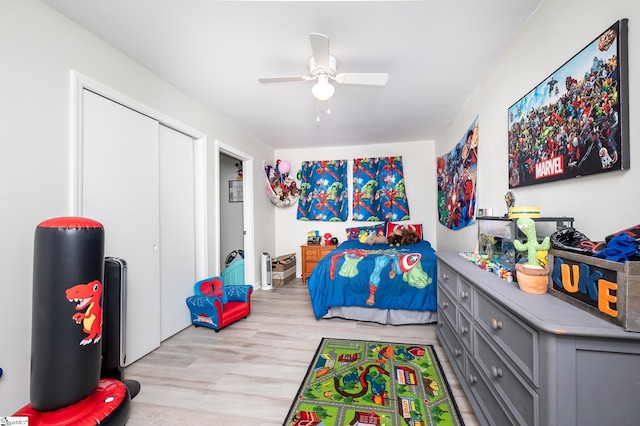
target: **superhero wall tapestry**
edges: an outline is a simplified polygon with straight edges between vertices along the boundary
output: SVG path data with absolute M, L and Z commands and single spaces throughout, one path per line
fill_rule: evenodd
M 437 159 L 438 210 L 439 222 L 451 229 L 457 230 L 475 222 L 477 169 L 477 153 L 479 137 L 479 120 L 477 116 L 461 140 L 452 151 Z
M 509 188 L 513 188 L 609 171 L 629 169 L 627 19 L 618 21 L 526 95 L 508 109 L 508 120 Z

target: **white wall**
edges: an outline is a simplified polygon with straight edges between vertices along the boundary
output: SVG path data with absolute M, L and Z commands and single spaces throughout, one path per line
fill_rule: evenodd
M 640 66 L 637 46 L 640 46 L 640 4 L 630 0 L 612 0 L 605 2 L 594 0 L 545 0 L 519 36 L 515 38 L 503 57 L 497 62 L 492 72 L 471 94 L 460 114 L 437 138 L 436 155 L 444 155 L 458 142 L 476 115 L 480 115 L 480 138 L 478 152 L 478 207 L 493 208 L 496 215 L 506 214 L 507 209 L 502 196 L 508 191 L 507 124 L 507 109 L 615 22 L 623 18 L 629 18 L 629 44 L 631 169 L 514 189 L 516 206 L 540 205 L 543 216 L 571 216 L 575 218 L 575 227 L 594 240 L 602 240 L 608 234 L 640 223 L 639 209 L 640 203 L 636 188 L 640 177 L 640 160 L 636 143 L 638 132 L 636 124 L 640 122 L 640 95 L 637 76 Z M 477 224 L 455 232 L 437 224 L 438 249 L 448 251 L 470 251 L 474 249 L 477 236 Z
M 303 161 L 338 160 L 351 160 L 355 158 L 389 156 L 402 156 L 405 175 L 405 182 L 411 217 L 410 223 L 421 223 L 425 225 L 424 239 L 430 241 L 435 247 L 436 239 L 434 224 L 437 220 L 436 199 L 436 189 L 433 183 L 435 172 L 434 141 L 419 141 L 389 144 L 308 149 L 277 150 L 270 164 L 274 165 L 276 158 L 291 162 L 291 174 L 295 175 L 300 168 Z M 271 253 L 272 257 L 290 253 L 297 253 L 297 276 L 301 276 L 300 245 L 306 244 L 307 231 L 319 230 L 321 235 L 328 232 L 343 242 L 346 236 L 347 227 L 372 225 L 368 222 L 332 222 L 300 221 L 296 220 L 296 205 L 283 208 L 272 206 L 275 211 L 276 253 Z
M 0 416 L 10 415 L 29 401 L 33 251 L 34 230 L 44 219 L 71 214 L 71 177 L 72 155 L 71 107 L 71 69 L 78 72 L 207 135 L 209 146 L 219 140 L 256 158 L 255 187 L 260 187 L 261 160 L 274 157 L 273 150 L 215 112 L 211 111 L 38 0 L 1 0 L 0 6 L 0 222 L 4 225 L 0 246 L 0 367 L 5 371 L 0 380 Z M 256 236 L 255 253 L 274 250 L 275 230 L 264 226 Z M 256 217 L 274 221 L 271 205 L 267 202 L 255 202 Z M 214 201 L 209 199 L 209 224 L 219 220 Z M 218 184 L 215 171 L 208 171 L 209 192 Z M 216 152 L 211 148 L 206 152 L 211 163 Z M 219 256 L 210 245 L 209 260 Z M 211 233 L 215 226 L 209 226 L 209 242 L 213 239 Z M 260 275 L 257 269 L 253 282 Z

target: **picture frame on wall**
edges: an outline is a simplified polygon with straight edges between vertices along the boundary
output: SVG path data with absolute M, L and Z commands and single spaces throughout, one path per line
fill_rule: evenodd
M 243 180 L 230 180 L 229 183 L 229 202 L 233 203 L 236 202 L 243 202 Z
M 477 209 L 476 196 L 478 160 L 479 130 L 479 115 L 474 120 L 456 146 L 449 153 L 436 158 L 436 175 L 438 195 L 438 215 L 439 223 L 451 229 L 457 230 L 475 223 Z
M 513 188 L 612 171 L 630 169 L 629 148 L 628 43 L 627 18 L 615 23 L 508 109 L 508 124 L 509 188 Z

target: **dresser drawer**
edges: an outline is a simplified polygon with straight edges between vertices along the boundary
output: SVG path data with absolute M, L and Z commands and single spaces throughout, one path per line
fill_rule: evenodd
M 480 407 L 481 412 L 486 419 L 486 424 L 491 425 L 503 426 L 516 424 L 508 415 L 507 407 L 503 407 L 503 403 L 496 396 L 492 388 L 488 385 L 483 376 L 476 368 L 472 361 L 468 361 L 468 371 L 465 380 L 469 386 L 476 402 Z
M 443 317 L 437 321 L 439 334 L 445 341 L 440 343 L 444 346 L 448 347 L 454 362 L 463 375 L 465 371 L 464 366 L 464 356 L 465 352 L 460 341 L 459 340 L 452 325 L 445 319 Z
M 437 302 L 439 315 L 445 316 L 454 327 L 457 325 L 456 314 L 457 309 L 457 305 L 451 297 L 449 292 L 445 291 L 441 288 L 439 288 Z
M 303 255 L 304 259 L 309 260 L 318 260 L 320 259 L 319 252 L 317 249 L 307 249 L 303 251 Z
M 458 292 L 457 297 L 462 307 L 470 314 L 472 314 L 472 302 L 473 298 L 472 285 L 467 281 L 461 278 L 458 281 Z
M 535 425 L 539 425 L 539 397 L 530 387 L 525 384 L 519 376 L 513 369 L 497 352 L 481 332 L 476 332 L 474 337 L 475 347 L 473 352 L 476 360 L 480 368 L 488 378 L 502 398 L 507 404 L 519 424 Z
M 530 379 L 534 385 L 539 386 L 539 336 L 537 332 L 526 324 L 489 299 L 483 292 L 477 291 L 475 293 L 477 323 L 487 334 L 507 355 L 526 377 Z
M 438 274 L 438 286 L 445 288 L 453 295 L 457 296 L 457 274 L 450 269 L 447 265 L 439 261 L 437 266 Z
M 304 272 L 310 275 L 310 274 L 316 265 L 317 263 L 317 261 L 310 260 L 308 259 L 304 259 L 302 263 Z
M 473 353 L 473 346 L 472 339 L 474 327 L 472 322 L 467 315 L 465 315 L 463 311 L 459 311 L 458 315 L 458 334 L 460 339 L 469 352 Z

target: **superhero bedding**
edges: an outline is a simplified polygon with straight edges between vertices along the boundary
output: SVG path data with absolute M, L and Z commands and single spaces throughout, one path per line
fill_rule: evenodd
M 315 267 L 308 281 L 308 287 L 314 312 L 317 319 L 336 317 L 389 324 L 411 324 L 436 322 L 437 318 L 436 288 L 437 280 L 435 251 L 427 241 L 421 241 L 415 244 L 397 247 L 391 247 L 386 244 L 368 244 L 353 240 L 344 242 L 334 250 L 326 255 Z

